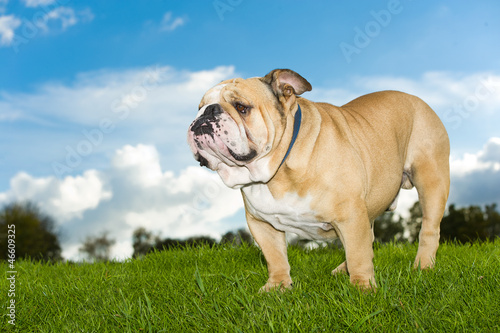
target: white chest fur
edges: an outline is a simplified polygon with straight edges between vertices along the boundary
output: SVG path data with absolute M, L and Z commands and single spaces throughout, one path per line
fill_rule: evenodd
M 295 233 L 304 238 L 320 240 L 330 238 L 325 235 L 324 231 L 330 231 L 334 232 L 331 224 L 316 220 L 316 213 L 310 208 L 312 199 L 310 195 L 304 197 L 300 197 L 295 193 L 287 193 L 282 199 L 275 199 L 266 184 L 256 184 L 242 188 L 247 208 L 250 214 L 261 220 L 268 222 L 276 229 L 282 231 Z

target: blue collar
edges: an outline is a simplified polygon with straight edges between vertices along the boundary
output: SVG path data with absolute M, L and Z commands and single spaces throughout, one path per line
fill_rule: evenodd
M 295 114 L 293 132 L 292 138 L 290 144 L 286 153 L 279 167 L 282 165 L 288 156 L 296 140 L 301 124 L 301 119 L 302 117 L 300 105 L 298 105 L 298 109 Z

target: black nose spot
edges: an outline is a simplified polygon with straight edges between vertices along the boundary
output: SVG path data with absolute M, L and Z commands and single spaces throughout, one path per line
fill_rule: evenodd
M 203 117 L 205 117 L 211 119 L 215 119 L 215 117 L 223 113 L 222 108 L 220 105 L 221 104 L 212 104 L 208 106 L 207 107 L 204 112 Z

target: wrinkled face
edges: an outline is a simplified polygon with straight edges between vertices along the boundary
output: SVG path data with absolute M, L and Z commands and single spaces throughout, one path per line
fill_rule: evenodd
M 202 99 L 197 117 L 190 126 L 188 132 L 188 142 L 196 160 L 202 165 L 219 172 L 224 182 L 231 187 L 240 187 L 246 183 L 259 180 L 263 173 L 267 172 L 266 168 L 277 132 L 281 132 L 287 120 L 281 106 L 269 85 L 256 78 L 246 80 L 236 79 L 223 82 L 209 90 Z M 259 164 L 259 175 L 252 175 L 253 167 Z
M 224 183 L 229 187 L 238 188 L 253 183 L 267 183 L 274 175 L 280 167 L 292 138 L 294 117 L 291 112 L 298 109 L 296 97 L 312 89 L 310 83 L 297 73 L 288 69 L 275 69 L 262 78 L 238 79 L 224 81 L 207 92 L 202 99 L 197 116 L 190 126 L 188 132 L 188 142 L 195 158 L 200 164 L 218 172 Z

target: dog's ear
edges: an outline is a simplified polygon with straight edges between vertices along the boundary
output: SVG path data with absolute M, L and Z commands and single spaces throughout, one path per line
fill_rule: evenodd
M 289 69 L 275 69 L 262 78 L 262 81 L 270 85 L 277 96 L 283 95 L 287 97 L 291 96 L 292 94 L 296 95 L 300 95 L 307 91 L 311 91 L 312 87 L 310 83 L 305 79 L 297 73 Z

